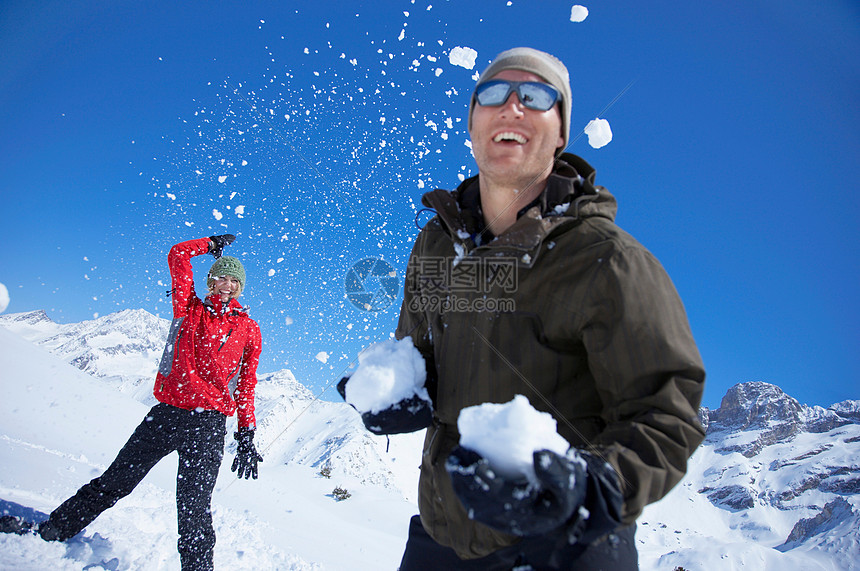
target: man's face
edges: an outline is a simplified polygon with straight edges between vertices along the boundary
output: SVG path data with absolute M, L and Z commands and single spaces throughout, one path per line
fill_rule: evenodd
M 525 190 L 525 186 L 551 169 L 557 148 L 565 144 L 561 132 L 561 120 L 558 104 L 544 112 L 523 107 L 515 91 L 502 106 L 474 106 L 470 133 L 473 152 L 481 175 L 505 184 L 513 184 L 518 190 Z M 492 78 L 515 81 L 543 81 L 540 77 L 528 72 L 517 70 L 503 70 Z

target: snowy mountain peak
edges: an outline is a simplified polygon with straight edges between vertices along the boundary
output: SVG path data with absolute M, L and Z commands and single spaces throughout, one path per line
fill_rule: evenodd
M 44 310 L 35 310 L 35 311 L 5 315 L 0 317 L 4 326 L 15 323 L 31 325 L 42 323 L 53 323 Z
M 736 430 L 745 430 L 749 428 L 763 428 L 774 422 L 800 422 L 804 416 L 804 407 L 795 399 L 785 394 L 778 386 L 764 382 L 747 382 L 738 384 L 729 389 L 721 402 L 721 407 L 709 415 L 709 422 L 717 428 Z
M 827 410 L 835 413 L 844 418 L 854 420 L 860 422 L 860 400 L 845 400 L 830 406 Z
M 42 336 L 49 331 L 55 331 L 58 326 L 54 321 L 50 319 L 44 309 L 28 312 L 0 315 L 0 325 L 29 340 L 33 340 L 35 337 Z

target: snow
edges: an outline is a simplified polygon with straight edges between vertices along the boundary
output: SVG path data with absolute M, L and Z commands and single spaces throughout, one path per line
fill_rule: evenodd
M 405 337 L 400 340 L 391 339 L 373 344 L 364 350 L 359 356 L 359 364 L 346 386 L 346 401 L 352 405 L 360 412 L 369 412 L 376 413 L 406 399 L 416 396 L 429 402 L 430 398 L 424 386 L 426 378 L 426 370 L 424 360 L 419 351 L 414 347 L 411 337 Z
M 348 404 L 321 401 L 287 370 L 260 374 L 257 389 L 257 446 L 264 457 L 259 480 L 237 480 L 229 468 L 236 446 L 228 436 L 225 458 L 213 498 L 213 513 L 218 541 L 214 552 L 217 569 L 350 570 L 396 569 L 405 544 L 409 518 L 417 512 L 417 480 L 425 432 L 378 438 L 365 430 L 359 416 Z M 690 461 L 686 477 L 662 500 L 647 507 L 638 520 L 636 542 L 642 571 L 774 569 L 788 570 L 860 570 L 860 544 L 857 540 L 860 506 L 856 493 L 834 494 L 833 486 L 851 487 L 851 475 L 859 472 L 860 424 L 850 423 L 822 432 L 799 432 L 785 442 L 765 447 L 750 457 L 728 449 L 758 438 L 766 429 L 748 430 L 750 437 L 740 438 L 725 430 L 712 431 Z M 141 310 L 126 310 L 91 321 L 64 325 L 53 323 L 43 311 L 0 316 L 0 490 L 0 512 L 44 516 L 88 480 L 102 472 L 149 408 L 154 371 L 169 323 Z M 0 569 L 178 569 L 174 499 L 176 458 L 173 454 L 157 465 L 136 490 L 66 544 L 46 543 L 33 536 L 0 535 Z M 544 447 L 552 432 L 526 403 L 522 411 L 508 413 L 523 425 L 521 432 L 505 438 L 478 421 L 464 429 L 463 445 L 476 441 L 503 451 L 502 443 L 520 445 L 525 433 L 545 435 L 533 448 Z M 843 497 L 838 519 L 819 522 L 822 505 Z M 845 401 L 826 410 L 857 411 L 860 401 Z M 347 489 L 352 497 L 337 502 L 331 493 L 337 486 Z M 88 355 L 87 372 L 69 365 Z M 793 533 L 801 520 L 812 522 L 800 533 Z M 748 501 L 753 507 L 739 509 L 730 505 Z M 228 434 L 235 430 L 235 418 L 228 419 Z M 331 466 L 330 479 L 320 472 Z M 105 374 L 124 370 L 122 377 Z M 145 377 L 142 388 L 132 385 Z
M 462 67 L 469 70 L 474 68 L 477 55 L 476 50 L 466 47 L 457 46 L 451 49 L 449 56 L 449 62 L 453 65 Z
M 10 298 L 8 290 L 6 286 L 0 281 L 0 313 L 4 312 L 8 306 L 10 302 Z
M 460 413 L 457 424 L 461 436 L 460 445 L 481 454 L 500 475 L 515 479 L 523 476 L 536 483 L 533 461 L 533 452 L 548 449 L 563 456 L 571 445 L 556 432 L 557 424 L 554 418 L 548 413 L 538 411 L 532 407 L 527 398 L 522 395 L 516 395 L 510 402 L 502 404 L 488 403 L 465 408 Z
M 386 440 L 365 433 L 353 410 L 343 404 L 311 402 L 309 395 L 290 391 L 271 403 L 284 408 L 292 399 L 296 407 L 312 408 L 315 413 L 300 417 L 301 410 L 291 409 L 290 419 L 303 418 L 302 437 L 289 433 L 286 438 L 276 439 L 285 427 L 259 424 L 257 442 L 267 461 L 260 465 L 260 480 L 238 480 L 230 470 L 231 437 L 213 497 L 213 517 L 218 540 L 215 549 L 215 568 L 274 570 L 362 570 L 395 569 L 401 557 L 410 517 L 417 512 L 416 504 L 390 482 L 405 483 L 414 497 L 422 435 L 406 435 L 400 439 L 392 438 L 392 453 L 369 470 L 367 452 L 352 457 L 353 475 L 343 471 L 349 459 L 332 457 L 333 474 L 330 480 L 319 475 L 319 466 L 292 462 L 293 449 L 320 434 L 342 441 L 343 423 L 349 421 L 349 431 L 384 455 Z M 40 520 L 75 490 L 104 470 L 149 408 L 0 326 L 0 380 L 3 396 L 0 404 L 0 511 L 17 514 L 37 510 Z M 169 455 L 154 468 L 132 494 L 101 515 L 83 533 L 65 544 L 47 543 L 37 537 L 0 534 L 0 569 L 131 569 L 149 571 L 178 568 L 175 502 L 176 455 Z M 387 465 L 409 476 L 388 479 L 389 485 L 367 482 L 368 478 L 385 474 Z M 348 500 L 336 502 L 330 494 L 337 485 L 352 493 Z M 263 394 L 282 385 L 262 379 L 259 387 Z M 272 416 L 286 421 L 285 408 L 279 409 Z M 275 420 L 263 412 L 257 420 Z
M 579 5 L 575 5 L 571 7 L 570 22 L 581 23 L 586 19 L 588 15 L 588 10 L 586 7 Z
M 612 134 L 610 126 L 607 120 L 603 119 L 595 118 L 588 123 L 585 128 L 584 131 L 588 137 L 588 141 L 590 146 L 596 149 L 601 148 L 609 143 L 612 139 Z

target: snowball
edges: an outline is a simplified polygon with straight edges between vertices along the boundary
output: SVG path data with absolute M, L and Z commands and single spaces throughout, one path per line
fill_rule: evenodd
M 10 302 L 10 299 L 8 290 L 4 284 L 0 282 L 0 313 L 4 312 L 7 308 Z
M 514 479 L 524 476 L 532 481 L 536 480 L 533 464 L 533 455 L 535 451 L 547 449 L 562 455 L 569 449 L 569 443 L 556 432 L 557 421 L 548 413 L 538 411 L 531 406 L 527 398 L 522 395 L 517 395 L 510 402 L 503 404 L 490 403 L 464 408 L 460 413 L 457 424 L 461 435 L 460 445 L 475 451 L 486 459 L 490 465 L 502 476 Z
M 419 351 L 414 347 L 411 337 L 406 337 L 401 340 L 391 339 L 370 345 L 359 356 L 359 364 L 346 386 L 346 401 L 359 411 L 376 413 L 400 401 L 416 395 L 429 403 L 429 396 L 424 386 L 426 378 L 425 362 Z
M 588 123 L 584 130 L 588 137 L 589 145 L 596 149 L 598 149 L 609 143 L 612 139 L 612 133 L 609 123 L 604 119 L 596 118 Z
M 588 14 L 588 10 L 586 7 L 579 5 L 574 5 L 571 9 L 570 21 L 578 23 L 583 21 L 587 18 Z
M 213 209 L 213 216 L 215 219 L 220 221 L 223 217 L 223 215 L 219 210 L 215 209 Z
M 449 54 L 449 62 L 453 65 L 459 66 L 470 70 L 474 68 L 477 55 L 476 50 L 466 47 L 457 46 L 452 49 Z

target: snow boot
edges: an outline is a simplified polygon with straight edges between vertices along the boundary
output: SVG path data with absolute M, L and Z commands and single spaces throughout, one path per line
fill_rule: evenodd
M 0 517 L 0 532 L 5 533 L 12 533 L 22 535 L 34 532 L 35 523 L 18 516 L 6 515 Z
M 34 530 L 44 541 L 62 541 L 67 538 L 61 536 L 60 532 L 51 522 L 50 517 L 49 519 L 37 525 Z

